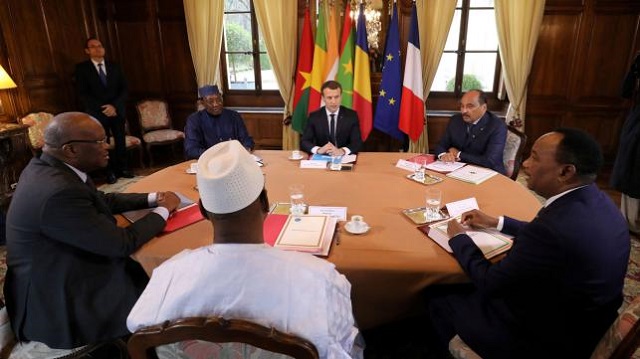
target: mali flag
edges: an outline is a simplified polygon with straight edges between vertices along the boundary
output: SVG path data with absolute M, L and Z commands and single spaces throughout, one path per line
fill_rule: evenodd
M 341 40 L 341 52 L 337 77 L 337 80 L 342 86 L 343 91 L 341 104 L 346 107 L 353 108 L 353 83 L 354 79 L 353 66 L 354 53 L 355 29 L 350 14 L 351 12 L 350 1 L 347 1 L 344 18 Z
M 387 34 L 384 55 L 384 65 L 382 71 L 382 77 L 379 89 L 379 95 L 376 108 L 374 123 L 375 128 L 396 138 L 402 140 L 405 135 L 398 129 L 402 85 L 401 80 L 401 62 L 399 41 L 400 42 L 398 22 L 397 5 L 394 6 L 390 23 Z
M 295 82 L 295 88 L 293 104 L 294 110 L 292 118 L 292 128 L 302 134 L 306 125 L 311 81 L 311 73 L 313 58 L 313 37 L 311 33 L 311 27 L 309 11 L 309 7 L 306 8 L 301 41 L 298 56 L 298 61 Z
M 325 17 L 325 7 L 319 10 L 319 17 L 316 31 L 314 53 L 312 65 L 311 80 L 311 85 L 308 110 L 308 114 L 318 109 L 321 103 L 321 87 L 324 81 L 326 73 L 325 69 L 325 65 L 327 53 L 327 45 Z
M 413 142 L 418 140 L 424 128 L 424 106 L 423 93 L 422 70 L 417 15 L 415 2 L 413 5 L 410 25 L 409 42 L 408 42 L 403 83 L 399 128 L 410 137 Z
M 372 129 L 372 107 L 369 60 L 366 28 L 364 10 L 364 4 L 361 2 L 357 24 L 355 54 L 354 78 L 353 95 L 353 108 L 358 114 L 360 124 L 360 128 L 363 141 L 366 140 Z

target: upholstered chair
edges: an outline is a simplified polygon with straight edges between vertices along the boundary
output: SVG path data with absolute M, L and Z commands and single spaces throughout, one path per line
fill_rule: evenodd
M 152 146 L 166 145 L 170 145 L 175 156 L 175 151 L 174 144 L 184 141 L 184 132 L 173 129 L 167 102 L 163 100 L 153 99 L 147 99 L 137 103 L 136 107 L 141 131 L 143 135 L 142 139 L 145 144 L 146 149 L 149 156 L 151 167 L 153 164 L 153 157 L 151 149 Z

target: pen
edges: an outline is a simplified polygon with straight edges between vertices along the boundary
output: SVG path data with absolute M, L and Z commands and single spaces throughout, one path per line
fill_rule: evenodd
M 337 245 L 335 246 L 340 245 L 339 227 L 339 226 L 340 225 L 336 224 L 336 229 L 334 235 L 335 240 L 336 244 Z

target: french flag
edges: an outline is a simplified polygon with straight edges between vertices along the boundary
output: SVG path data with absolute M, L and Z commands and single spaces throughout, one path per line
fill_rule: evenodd
M 412 141 L 417 141 L 424 129 L 424 108 L 423 93 L 422 70 L 418 25 L 416 6 L 415 1 L 413 4 L 410 26 L 409 42 L 407 47 L 405 67 L 399 119 L 399 127 L 401 131 L 407 134 Z

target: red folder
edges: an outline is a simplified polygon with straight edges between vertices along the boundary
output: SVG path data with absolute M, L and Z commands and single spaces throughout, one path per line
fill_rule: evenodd
M 288 218 L 288 215 L 276 214 L 268 214 L 263 224 L 263 232 L 264 242 L 269 245 L 273 247 Z
M 407 161 L 416 163 L 420 163 L 418 161 L 419 159 L 423 161 L 426 165 L 435 161 L 435 156 L 432 154 L 421 154 L 407 159 Z
M 178 229 L 182 228 L 199 221 L 204 218 L 200 211 L 198 204 L 196 203 L 191 205 L 183 208 L 171 214 L 167 221 L 166 225 L 163 231 L 166 233 L 172 232 Z

